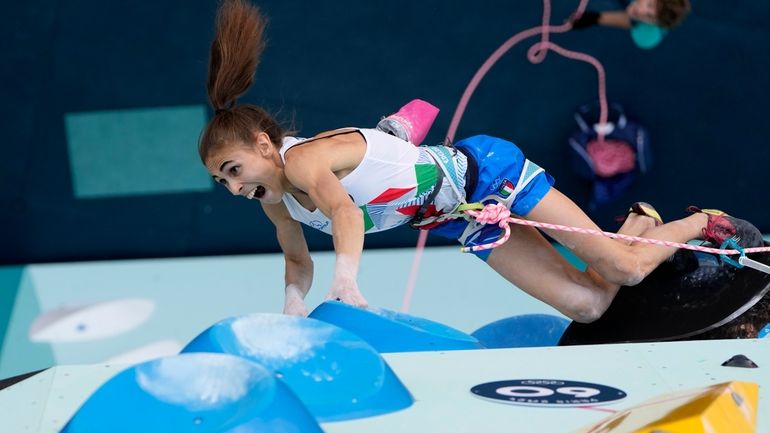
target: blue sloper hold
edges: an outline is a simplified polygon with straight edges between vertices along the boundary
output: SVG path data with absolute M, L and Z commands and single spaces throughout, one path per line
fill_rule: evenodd
M 103 384 L 83 405 L 63 428 L 62 433 L 96 433 L 100 432 L 121 433 L 264 433 L 277 431 L 295 433 L 322 433 L 318 423 L 286 385 L 275 379 L 269 370 L 253 362 L 229 354 L 182 354 L 150 361 L 126 369 Z
M 495 321 L 479 328 L 470 335 L 475 337 L 487 348 L 547 347 L 557 345 L 563 333 L 570 321 L 562 317 L 548 314 L 523 314 Z
M 476 338 L 458 330 L 443 324 L 418 317 L 381 308 L 371 307 L 364 309 L 359 308 L 337 301 L 326 301 L 310 313 L 309 317 L 321 320 L 351 331 L 365 340 L 381 353 L 398 352 L 439 351 L 480 349 L 484 347 Z
M 770 338 L 770 324 L 766 324 L 758 333 L 758 338 Z
M 384 414 L 409 407 L 413 402 L 412 396 L 378 353 L 361 338 L 343 329 L 318 320 L 277 314 L 259 313 L 225 319 L 215 324 L 193 339 L 182 351 L 187 352 L 216 352 L 232 354 L 257 362 L 270 370 L 296 394 L 318 421 L 325 422 L 346 420 Z

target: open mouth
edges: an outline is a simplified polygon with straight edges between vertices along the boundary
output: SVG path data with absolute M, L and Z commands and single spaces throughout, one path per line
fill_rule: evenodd
M 254 199 L 254 198 L 258 199 L 262 198 L 265 194 L 266 193 L 266 189 L 262 186 L 258 186 L 258 187 L 251 191 L 247 196 L 248 199 Z

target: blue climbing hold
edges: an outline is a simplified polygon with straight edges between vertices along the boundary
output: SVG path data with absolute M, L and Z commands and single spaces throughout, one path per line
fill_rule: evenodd
M 196 337 L 181 351 L 186 352 L 215 352 L 231 354 L 255 361 L 267 368 L 288 385 L 317 419 L 322 422 L 346 420 L 383 414 L 409 407 L 413 402 L 411 395 L 378 353 L 361 338 L 339 327 L 314 319 L 275 314 L 260 313 L 226 319 L 215 324 Z
M 570 321 L 564 318 L 547 314 L 524 314 L 502 319 L 485 325 L 472 333 L 482 344 L 488 348 L 544 347 L 557 345 L 563 333 Z
M 768 324 L 762 328 L 758 333 L 757 339 L 758 338 L 770 338 L 770 324 Z
M 126 369 L 106 382 L 88 399 L 63 428 L 62 433 L 87 433 L 100 432 L 123 433 L 199 433 L 203 432 L 230 433 L 264 433 L 277 431 L 296 432 L 322 432 L 317 422 L 296 396 L 266 368 L 244 359 L 224 354 L 184 354 L 150 361 Z
M 440 323 L 414 316 L 381 308 L 371 307 L 364 309 L 359 308 L 337 301 L 326 301 L 310 313 L 309 317 L 321 320 L 351 331 L 365 340 L 381 353 L 396 352 L 429 351 L 463 350 L 484 348 L 477 339 L 463 332 Z

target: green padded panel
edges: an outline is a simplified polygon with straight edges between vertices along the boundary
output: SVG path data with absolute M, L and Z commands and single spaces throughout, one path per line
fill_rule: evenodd
M 23 267 L 19 266 L 10 266 L 8 267 L 0 267 L 0 353 L 2 353 L 3 344 L 6 331 L 10 322 L 11 316 L 18 291 L 20 282 L 23 272 Z
M 40 303 L 36 295 L 35 282 L 30 276 L 29 267 L 24 267 L 20 277 L 14 302 L 12 306 L 12 311 L 5 334 L 3 348 L 0 352 L 0 378 L 6 378 L 50 367 L 55 364 L 54 353 L 49 345 L 30 341 L 28 334 L 30 324 L 41 311 Z M 1 428 L 0 432 L 5 432 Z
M 199 135 L 206 122 L 206 111 L 202 105 L 166 107 L 64 114 L 73 184 L 73 195 L 78 198 L 90 198 L 182 192 L 195 192 L 212 190 L 213 183 L 200 162 L 197 152 L 197 143 Z

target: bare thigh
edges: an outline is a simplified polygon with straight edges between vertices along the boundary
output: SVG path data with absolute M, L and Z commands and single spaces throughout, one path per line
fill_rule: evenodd
M 486 262 L 504 278 L 527 293 L 542 301 L 547 303 L 572 319 L 583 322 L 594 320 L 605 310 L 618 290 L 618 286 L 606 282 L 591 269 L 582 272 L 569 263 L 535 228 L 511 224 L 511 236 L 507 242 L 494 249 Z
M 544 231 L 573 252 L 606 279 L 617 284 L 633 285 L 637 283 L 669 256 L 675 252 L 675 248 L 641 243 L 624 244 L 607 237 L 571 232 L 546 229 Z M 525 218 L 531 220 L 576 227 L 600 230 L 598 226 L 572 201 L 553 187 Z M 697 219 L 703 216 L 695 215 L 690 217 L 672 222 L 644 231 L 645 237 L 681 242 L 696 238 L 702 226 Z

